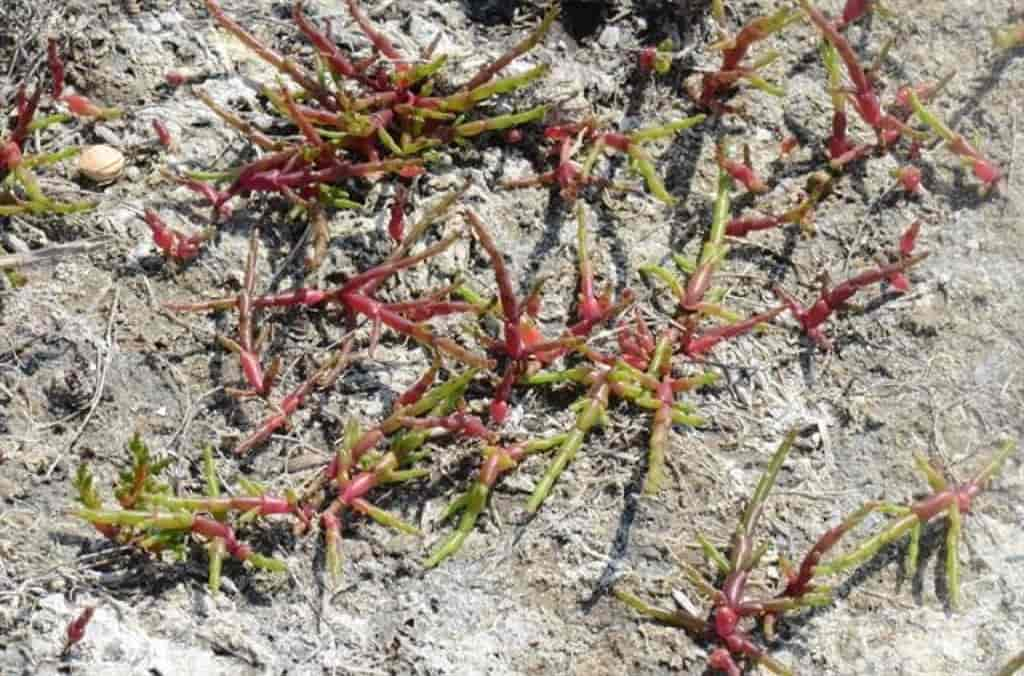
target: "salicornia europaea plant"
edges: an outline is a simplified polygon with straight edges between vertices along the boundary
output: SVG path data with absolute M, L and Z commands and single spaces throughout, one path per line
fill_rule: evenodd
M 206 542 L 209 548 L 210 585 L 214 591 L 219 587 L 221 561 L 225 555 L 258 568 L 274 571 L 285 571 L 284 562 L 259 553 L 237 537 L 237 529 L 260 517 L 283 514 L 306 522 L 309 518 L 293 495 L 281 497 L 269 495 L 255 484 L 245 481 L 246 495 L 221 498 L 213 470 L 212 460 L 208 458 L 204 464 L 206 494 L 197 496 L 174 495 L 169 484 L 162 482 L 160 476 L 169 464 L 170 458 L 155 460 L 145 443 L 136 435 L 130 443 L 131 467 L 122 472 L 113 492 L 118 504 L 116 508 L 106 506 L 96 488 L 92 473 L 86 465 L 80 465 L 75 480 L 80 506 L 76 514 L 115 542 L 134 546 L 157 555 L 163 551 L 172 551 L 181 556 L 187 555 L 191 541 Z
M 439 76 L 448 56 L 433 54 L 433 44 L 418 55 L 405 56 L 373 25 L 356 0 L 345 2 L 351 19 L 373 46 L 373 54 L 358 58 L 340 49 L 330 35 L 319 28 L 307 15 L 302 0 L 293 5 L 292 20 L 316 53 L 315 71 L 273 50 L 231 18 L 215 0 L 205 0 L 206 7 L 217 24 L 276 70 L 289 83 L 263 89 L 276 114 L 299 130 L 299 141 L 272 138 L 197 90 L 197 95 L 214 113 L 266 154 L 260 158 L 209 177 L 224 188 L 198 182 L 192 186 L 207 197 L 218 210 L 236 195 L 258 192 L 278 192 L 307 212 L 315 205 L 351 206 L 342 185 L 351 180 L 393 174 L 409 177 L 423 173 L 433 149 L 469 139 L 487 132 L 505 130 L 544 117 L 546 106 L 496 116 L 478 113 L 491 98 L 519 90 L 547 73 L 547 65 L 538 65 L 521 74 L 501 77 L 501 70 L 527 53 L 543 40 L 557 16 L 557 6 L 552 6 L 535 29 L 509 51 L 480 68 L 472 78 L 442 94 Z
M 712 604 L 707 618 L 681 608 L 670 610 L 652 605 L 617 584 L 614 595 L 640 614 L 680 628 L 716 646 L 708 660 L 710 668 L 732 676 L 742 673 L 738 662 L 749 661 L 777 674 L 792 674 L 789 668 L 773 658 L 755 642 L 751 630 L 758 621 L 770 637 L 781 617 L 832 603 L 832 588 L 818 582 L 822 578 L 859 566 L 877 555 L 883 548 L 909 535 L 906 567 L 911 574 L 916 568 L 922 526 L 944 515 L 948 523 L 946 573 L 950 605 L 955 607 L 959 600 L 959 544 L 963 515 L 970 511 L 974 498 L 986 487 L 1015 448 L 1014 442 L 1006 442 L 967 482 L 951 484 L 922 456 L 915 458 L 933 491 L 930 496 L 906 506 L 882 502 L 869 502 L 819 538 L 794 570 L 781 558 L 785 586 L 773 597 L 750 597 L 748 583 L 769 547 L 768 543 L 756 544 L 753 536 L 766 501 L 797 435 L 791 431 L 773 456 L 746 507 L 725 554 L 700 536 L 701 548 L 717 573 L 711 580 L 687 564 L 685 574 L 697 591 Z M 846 554 L 825 558 L 853 529 L 873 513 L 892 515 L 894 520 Z

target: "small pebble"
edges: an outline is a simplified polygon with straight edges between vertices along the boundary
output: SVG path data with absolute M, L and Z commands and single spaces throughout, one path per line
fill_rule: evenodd
M 614 49 L 619 43 L 621 36 L 621 30 L 615 26 L 608 26 L 600 34 L 598 41 L 601 46 L 606 49 Z
M 5 248 L 14 253 L 27 253 L 30 249 L 29 245 L 21 238 L 11 233 L 5 233 L 2 240 Z

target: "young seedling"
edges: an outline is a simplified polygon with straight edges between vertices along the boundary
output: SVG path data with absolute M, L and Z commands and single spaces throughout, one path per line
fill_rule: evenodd
M 704 303 L 706 293 L 711 286 L 711 282 L 714 271 L 722 265 L 728 250 L 725 241 L 726 228 L 728 221 L 731 201 L 732 177 L 725 167 L 720 165 L 718 176 L 716 196 L 713 207 L 711 224 L 708 236 L 704 243 L 696 266 L 689 278 L 679 300 L 680 308 L 683 313 L 693 314 L 709 309 Z
M 669 38 L 664 40 L 656 46 L 646 47 L 640 50 L 637 65 L 641 72 L 662 75 L 668 73 L 671 68 L 672 62 L 672 53 L 675 49 L 673 41 Z
M 715 382 L 715 376 L 709 373 L 685 376 L 674 376 L 671 362 L 672 352 L 678 343 L 674 331 L 667 331 L 655 345 L 646 327 L 639 319 L 635 328 L 621 325 L 618 331 L 620 353 L 608 355 L 581 345 L 577 350 L 590 362 L 561 371 L 548 371 L 532 374 L 521 380 L 524 384 L 538 386 L 567 382 L 582 384 L 588 388 L 586 394 L 573 407 L 578 410 L 575 424 L 562 441 L 551 445 L 541 442 L 530 442 L 526 448 L 536 452 L 542 450 L 556 450 L 557 454 L 526 504 L 528 511 L 535 512 L 543 504 L 554 484 L 581 447 L 586 435 L 607 416 L 609 397 L 614 395 L 654 414 L 649 444 L 648 477 L 645 483 L 645 492 L 656 493 L 663 480 L 668 431 L 672 423 L 699 427 L 704 421 L 689 404 L 676 400 L 677 395 Z M 509 469 L 524 457 L 519 451 L 510 454 L 500 464 Z
M 922 189 L 921 184 L 922 173 L 920 169 L 912 165 L 906 165 L 893 170 L 892 174 L 902 189 L 909 194 L 920 194 Z
M 742 238 L 753 232 L 777 228 L 785 224 L 799 224 L 804 234 L 813 232 L 812 218 L 816 207 L 830 192 L 836 180 L 834 174 L 822 171 L 812 175 L 808 182 L 809 186 L 807 196 L 796 206 L 778 215 L 764 216 L 747 216 L 730 219 L 726 226 L 725 234 L 730 237 Z
M 987 486 L 1016 448 L 1013 440 L 1004 442 L 994 455 L 966 482 L 952 483 L 922 455 L 915 455 L 915 464 L 925 476 L 932 492 L 929 496 L 906 506 L 879 502 L 866 505 L 840 527 L 849 531 L 869 513 L 878 512 L 896 517 L 891 523 L 850 552 L 819 563 L 821 555 L 816 551 L 828 547 L 816 546 L 801 567 L 801 573 L 791 578 L 788 588 L 804 589 L 803 580 L 809 576 L 803 569 L 810 569 L 814 578 L 830 575 L 857 567 L 874 557 L 884 547 L 909 534 L 910 540 L 904 567 L 908 575 L 913 575 L 917 569 L 920 537 L 924 526 L 930 522 L 944 516 L 948 524 L 946 540 L 946 582 L 950 607 L 956 609 L 960 602 L 959 542 L 962 528 L 962 517 L 970 513 L 974 500 Z
M 832 133 L 826 142 L 826 147 L 832 162 L 841 166 L 846 163 L 847 158 L 858 156 L 857 147 L 850 142 L 847 136 L 847 128 L 848 122 L 846 112 L 847 94 L 843 91 L 842 78 L 837 50 L 831 43 L 826 40 L 821 42 L 820 48 L 822 60 L 828 77 L 828 85 L 833 106 Z
M 380 331 L 380 326 L 384 325 L 438 351 L 446 354 L 465 364 L 477 367 L 490 367 L 491 361 L 468 350 L 452 339 L 435 334 L 425 322 L 434 316 L 465 310 L 463 306 L 451 306 L 432 297 L 403 303 L 382 303 L 372 295 L 380 283 L 398 272 L 443 252 L 457 240 L 457 236 L 450 236 L 414 255 L 405 255 L 435 218 L 429 214 L 415 229 L 415 237 L 408 238 L 387 260 L 364 272 L 356 275 L 340 286 L 331 289 L 301 288 L 279 294 L 256 296 L 248 299 L 252 308 L 311 306 L 338 305 L 350 319 L 358 315 L 365 316 L 373 322 L 371 349 Z M 238 308 L 240 297 L 236 296 L 194 303 L 171 303 L 165 306 L 172 310 L 193 312 Z
M 778 473 L 796 437 L 794 431 L 789 433 L 773 456 L 754 492 L 733 535 L 728 558 L 700 537 L 703 550 L 709 561 L 714 564 L 722 581 L 717 587 L 688 565 L 685 572 L 701 594 L 713 604 L 707 620 L 685 609 L 667 610 L 649 604 L 620 586 L 616 586 L 613 591 L 618 599 L 643 615 L 686 630 L 695 636 L 716 646 L 708 659 L 711 668 L 733 676 L 742 673 L 736 660 L 747 660 L 777 674 L 791 674 L 790 670 L 755 643 L 747 623 L 770 612 L 794 611 L 826 603 L 830 600 L 827 594 L 808 594 L 796 599 L 787 599 L 781 604 L 769 599 L 748 598 L 747 582 L 765 552 L 766 546 L 755 546 L 754 532 Z
M 581 383 L 588 388 L 587 395 L 577 403 L 577 419 L 569 431 L 546 438 L 504 445 L 490 444 L 484 448 L 484 460 L 473 488 L 448 506 L 442 521 L 463 512 L 456 529 L 435 551 L 424 565 L 431 568 L 457 551 L 473 529 L 486 504 L 494 486 L 501 475 L 512 470 L 529 456 L 544 452 L 558 451 L 555 459 L 535 489 L 526 507 L 532 513 L 540 508 L 560 475 L 579 451 L 587 435 L 606 415 L 609 391 L 636 401 L 645 408 L 662 408 L 646 389 L 647 381 L 637 385 L 627 373 L 614 383 L 609 379 L 616 359 L 582 347 L 578 340 L 588 335 L 595 326 L 619 314 L 632 300 L 632 292 L 626 291 L 618 303 L 613 303 L 610 290 L 597 297 L 594 291 L 593 268 L 587 253 L 585 221 L 582 208 L 577 208 L 578 230 L 577 235 L 580 276 L 576 323 L 568 327 L 561 341 L 549 341 L 543 349 L 537 350 L 531 323 L 520 331 L 520 340 L 526 342 L 522 354 L 526 364 L 502 380 L 491 406 L 491 418 L 504 415 L 508 408 L 499 397 L 508 395 L 502 390 L 505 382 L 538 386 L 562 382 Z M 579 350 L 593 362 L 592 366 L 580 366 L 557 372 L 528 373 L 531 361 L 538 364 L 549 363 L 571 349 Z M 670 413 L 671 423 L 700 424 L 689 407 L 673 401 Z M 494 263 L 499 284 L 518 306 L 529 307 L 529 300 L 520 303 L 511 290 L 511 280 L 500 282 L 508 274 L 502 259 Z M 644 359 L 642 369 L 649 357 L 637 339 L 623 343 L 624 358 Z M 491 341 L 492 348 L 504 354 L 509 346 L 506 342 Z M 484 241 L 500 255 L 486 230 L 480 226 Z M 514 316 L 505 316 L 505 325 L 517 326 Z M 502 308 L 511 307 L 501 296 Z M 521 317 L 518 326 L 524 327 Z
M 893 146 L 904 136 L 910 136 L 913 142 L 910 151 L 911 156 L 915 155 L 919 144 L 927 137 L 913 129 L 907 124 L 914 112 L 910 99 L 911 92 L 917 96 L 921 103 L 928 103 L 938 95 L 952 79 L 956 72 L 951 71 L 937 81 L 923 83 L 916 86 L 905 85 L 899 88 L 882 119 L 883 129 L 880 135 L 881 144 L 885 149 Z
M 644 344 L 647 332 L 644 328 L 630 340 L 623 337 L 626 332 L 620 330 L 620 345 L 624 356 L 616 362 L 608 376 L 614 393 L 642 408 L 653 411 L 648 447 L 648 466 L 643 488 L 644 494 L 653 495 L 659 491 L 665 479 L 665 467 L 669 433 L 673 424 L 683 424 L 693 427 L 702 426 L 704 421 L 690 405 L 676 400 L 677 395 L 716 382 L 716 375 L 710 372 L 682 377 L 673 375 L 673 350 L 679 343 L 675 330 L 666 330 L 659 338 L 652 351 L 648 351 Z
M 728 157 L 725 143 L 721 143 L 717 146 L 716 159 L 718 164 L 721 169 L 728 173 L 731 178 L 742 185 L 750 193 L 762 193 L 768 191 L 769 187 L 757 174 L 753 168 L 750 156 L 749 145 L 743 144 L 743 161 L 739 162 Z
M 224 538 L 215 536 L 210 538 L 207 548 L 207 554 L 209 559 L 208 570 L 208 585 L 212 594 L 218 594 L 221 585 L 223 562 L 228 555 L 226 542 Z M 216 470 L 212 447 L 207 445 L 204 449 L 202 472 L 206 497 L 212 501 L 217 501 L 221 496 L 220 482 Z M 223 522 L 228 518 L 226 512 L 213 516 L 217 520 Z
M 446 509 L 441 520 L 446 521 L 461 513 L 457 526 L 450 536 L 443 541 L 423 564 L 427 568 L 435 567 L 459 550 L 468 536 L 473 530 L 480 516 L 486 508 L 494 486 L 501 475 L 512 470 L 529 456 L 563 446 L 567 442 L 568 434 L 561 434 L 545 439 L 506 446 L 489 445 L 483 450 L 484 461 L 478 473 L 478 478 L 470 490 L 457 498 Z
M 297 386 L 275 407 L 276 411 L 258 426 L 256 430 L 234 448 L 235 455 L 243 455 L 266 442 L 278 430 L 289 425 L 290 416 L 301 406 L 314 389 L 322 389 L 330 387 L 352 360 L 350 356 L 352 341 L 350 337 L 343 345 L 339 353 L 329 358 L 308 378 Z M 271 381 L 264 380 L 264 385 Z
M 857 275 L 832 288 L 825 286 L 818 298 L 808 309 L 803 308 L 795 298 L 783 290 L 780 286 L 776 286 L 775 291 L 801 325 L 803 332 L 823 350 L 831 350 L 831 343 L 820 327 L 833 314 L 844 307 L 851 297 L 862 289 L 880 282 L 888 281 L 897 292 L 904 292 L 910 287 L 904 273 L 927 257 L 928 253 L 912 254 L 919 228 L 919 224 L 915 222 L 906 231 L 900 241 L 899 257 L 897 261 Z
M 433 430 L 440 429 L 473 437 L 490 439 L 491 435 L 477 419 L 457 409 L 467 386 L 478 373 L 474 368 L 426 390 L 421 379 L 402 397 L 394 410 L 381 422 L 369 430 L 361 431 L 357 425 L 350 423 L 332 461 L 305 492 L 304 502 L 316 501 L 322 489 L 333 486 L 335 496 L 320 514 L 320 523 L 324 532 L 327 570 L 335 584 L 341 577 L 341 525 L 346 515 L 353 512 L 365 514 L 384 525 L 409 534 L 420 535 L 419 530 L 370 503 L 365 496 L 379 484 L 413 480 L 428 475 L 428 470 L 412 468 L 413 464 L 428 454 L 419 450 Z M 387 453 L 374 455 L 373 449 L 389 437 L 393 439 Z
M 238 342 L 225 336 L 218 336 L 219 341 L 225 348 L 238 355 L 243 375 L 249 386 L 248 390 L 228 389 L 229 393 L 240 398 L 251 396 L 266 397 L 270 394 L 280 369 L 280 358 L 275 358 L 267 370 L 263 370 L 259 356 L 261 346 L 267 342 L 269 335 L 269 325 L 266 326 L 254 340 L 253 327 L 253 299 L 255 291 L 256 269 L 256 262 L 258 251 L 258 228 L 253 227 L 250 234 L 250 239 L 242 288 L 237 298 L 236 305 L 238 312 Z
M 513 387 L 534 363 L 549 363 L 583 341 L 597 325 L 611 318 L 632 301 L 632 292 L 626 291 L 618 303 L 612 303 L 610 293 L 606 293 L 599 299 L 594 295 L 592 267 L 587 256 L 583 212 L 578 210 L 578 235 L 580 262 L 579 320 L 567 328 L 561 337 L 551 340 L 547 340 L 535 323 L 540 297 L 540 287 L 536 287 L 525 299 L 518 298 L 513 287 L 512 279 L 501 252 L 481 220 L 473 211 L 467 210 L 465 214 L 475 235 L 489 258 L 494 271 L 502 320 L 502 339 L 497 340 L 482 336 L 491 352 L 508 361 L 490 406 L 490 421 L 499 425 L 506 419 L 508 411 L 508 400 Z M 475 298 L 478 303 L 483 299 Z
M 36 119 L 36 115 L 41 105 L 43 90 L 41 86 L 36 86 L 31 95 L 27 94 L 26 86 L 22 84 L 17 90 L 14 113 L 14 122 L 8 133 L 0 136 L 0 217 L 20 215 L 69 214 L 90 210 L 96 206 L 93 201 L 59 202 L 45 195 L 36 174 L 37 169 L 59 163 L 78 154 L 78 148 L 68 148 L 51 153 L 30 154 L 26 152 L 26 144 L 30 136 L 67 121 L 69 117 L 59 113 Z M 48 45 L 48 63 L 51 73 L 53 92 L 63 92 L 64 66 L 56 50 L 56 43 L 52 41 Z
M 690 275 L 685 285 L 671 272 L 662 266 L 651 264 L 641 266 L 640 271 L 655 277 L 667 285 L 677 300 L 680 315 L 678 319 L 682 327 L 677 339 L 682 353 L 693 359 L 698 359 L 720 342 L 740 336 L 763 326 L 783 311 L 786 307 L 781 307 L 744 319 L 713 302 L 707 302 L 713 273 L 721 264 L 728 250 L 725 244 L 732 182 L 732 173 L 724 164 L 720 163 L 719 179 L 709 235 L 702 248 L 701 255 L 695 263 L 677 254 L 672 257 L 679 268 Z M 702 316 L 712 316 L 728 321 L 725 325 L 699 331 L 699 324 Z

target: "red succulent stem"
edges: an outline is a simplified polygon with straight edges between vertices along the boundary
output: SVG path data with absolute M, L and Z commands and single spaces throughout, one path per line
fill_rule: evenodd
M 839 541 L 844 535 L 861 522 L 864 518 L 878 507 L 880 503 L 868 503 L 840 524 L 830 529 L 818 539 L 804 557 L 798 570 L 795 574 L 790 575 L 786 587 L 778 596 L 788 598 L 798 598 L 814 590 L 811 584 L 815 574 L 815 568 L 821 560 Z
M 168 226 L 154 211 L 147 209 L 144 214 L 145 219 L 150 229 L 154 243 L 167 256 L 179 261 L 189 261 L 198 256 L 201 246 L 207 238 L 206 234 L 188 236 Z
M 759 315 L 755 315 L 745 320 L 707 330 L 698 336 L 684 335 L 683 340 L 683 350 L 689 357 L 698 357 L 711 349 L 720 342 L 742 335 L 754 329 L 759 325 L 770 321 L 787 309 L 786 305 L 782 305 Z
M 918 263 L 926 257 L 927 253 L 906 257 L 898 262 L 882 266 L 876 269 L 865 272 L 848 279 L 832 289 L 823 291 L 813 305 L 806 309 L 802 308 L 794 298 L 777 286 L 775 290 L 794 316 L 800 323 L 805 333 L 824 349 L 828 349 L 829 342 L 820 329 L 821 325 L 835 312 L 843 307 L 848 300 L 862 288 L 884 280 L 890 280 Z
M 898 250 L 901 257 L 910 257 L 913 253 L 920 230 L 920 221 L 914 221 L 904 232 L 899 241 L 899 246 Z
M 263 60 L 270 64 L 279 71 L 286 74 L 303 89 L 314 96 L 323 105 L 328 108 L 332 107 L 333 101 L 315 79 L 303 71 L 301 67 L 290 59 L 285 58 L 259 41 L 256 37 L 247 31 L 225 13 L 223 9 L 216 0 L 204 0 L 207 9 L 216 22 L 225 30 L 237 38 Z
M 445 416 L 430 416 L 418 418 L 411 417 L 399 419 L 402 425 L 410 429 L 431 429 L 438 428 L 459 434 L 466 437 L 483 439 L 493 443 L 496 435 L 486 427 L 478 417 L 468 414 L 464 411 L 459 411 Z
M 523 358 L 524 345 L 520 332 L 521 307 L 512 285 L 511 277 L 502 255 L 490 234 L 478 216 L 471 210 L 466 210 L 465 214 L 475 235 L 491 261 L 499 293 L 499 299 L 502 307 L 506 354 L 512 359 Z
M 406 204 L 408 195 L 408 191 L 403 185 L 398 184 L 395 189 L 394 197 L 391 204 L 388 225 L 388 232 L 392 239 L 397 243 L 401 243 L 404 236 L 404 211 Z
M 25 98 L 25 89 L 23 84 L 18 91 L 17 97 L 18 101 L 17 108 L 17 121 L 8 139 L 9 143 L 14 143 L 20 148 L 28 135 L 30 126 L 40 101 L 42 93 L 42 89 L 38 86 L 29 98 Z
M 340 353 L 329 360 L 283 399 L 277 407 L 277 412 L 262 423 L 255 432 L 236 446 L 234 450 L 236 455 L 243 455 L 266 441 L 279 429 L 287 425 L 291 416 L 302 404 L 309 395 L 316 387 L 329 385 L 322 380 L 328 376 L 336 377 L 349 362 L 349 356 L 352 344 L 351 338 L 342 347 Z
M 258 347 L 253 338 L 254 333 L 252 316 L 254 307 L 255 275 L 257 252 L 257 229 L 253 228 L 251 232 L 244 279 L 241 291 L 237 297 L 239 336 L 237 343 L 225 337 L 220 337 L 221 343 L 230 350 L 238 354 L 243 374 L 251 389 L 242 395 L 268 396 L 274 384 L 280 362 L 276 359 L 265 374 L 262 368 L 258 353 Z
M 201 181 L 182 176 L 177 175 L 167 170 L 163 170 L 163 175 L 192 191 L 200 195 L 206 199 L 214 209 L 217 215 L 225 218 L 229 216 L 231 211 L 230 207 L 227 203 L 234 194 L 229 191 L 219 191 L 209 184 Z
M 830 158 L 834 159 L 839 158 L 848 152 L 852 147 L 847 137 L 847 117 L 845 111 L 841 110 L 837 110 L 833 112 L 832 127 L 832 134 L 826 143 Z
M 88 625 L 92 619 L 96 608 L 95 606 L 87 606 L 67 625 L 65 642 L 62 654 L 67 655 L 71 648 L 83 639 Z
M 333 155 L 333 149 L 327 145 L 309 119 L 296 104 L 292 95 L 287 87 L 280 87 L 281 99 L 284 103 L 288 115 L 311 146 L 317 150 L 323 156 L 329 157 Z
M 775 216 L 765 216 L 763 217 L 747 217 L 730 219 L 726 227 L 726 235 L 733 237 L 744 237 L 751 232 L 772 229 L 778 227 L 787 222 L 783 217 Z
M 190 530 L 194 533 L 210 538 L 219 538 L 224 541 L 226 552 L 239 561 L 246 561 L 253 553 L 252 547 L 239 541 L 233 528 L 226 523 L 196 514 L 192 519 Z
M 846 66 L 847 72 L 854 87 L 852 98 L 854 105 L 862 119 L 873 129 L 880 130 L 882 115 L 881 107 L 873 85 L 860 64 L 859 59 L 850 44 L 840 32 L 837 26 L 807 0 L 799 0 L 801 7 L 825 38 L 834 47 Z
M 767 185 L 757 174 L 747 162 L 741 162 L 731 159 L 726 156 L 722 144 L 719 144 L 716 150 L 716 158 L 720 167 L 725 171 L 735 180 L 741 183 L 748 192 L 757 193 L 761 193 L 765 192 L 769 189 Z M 745 151 L 748 156 L 750 151 Z
M 440 359 L 435 356 L 434 360 L 428 370 L 407 390 L 399 397 L 398 402 L 399 406 L 404 406 L 415 403 L 421 399 L 423 395 L 433 384 L 438 370 L 440 366 Z
M 298 28 L 316 48 L 321 56 L 335 74 L 348 78 L 355 78 L 359 74 L 348 57 L 340 50 L 333 40 L 329 39 L 325 34 L 317 30 L 311 21 L 303 13 L 303 4 L 300 0 L 293 7 L 292 17 Z
M 58 51 L 58 45 L 57 40 L 49 37 L 47 45 L 47 59 L 52 81 L 52 98 L 59 99 L 63 93 L 65 78 L 65 68 Z
M 837 29 L 841 30 L 850 24 L 857 21 L 871 10 L 875 0 L 847 0 L 840 19 L 837 23 Z
M 389 39 L 377 30 L 359 6 L 357 0 L 347 0 L 346 4 L 350 14 L 361 30 L 380 53 L 390 60 L 395 62 L 396 71 L 400 73 L 410 69 L 410 64 L 404 61 L 403 56 L 392 44 Z
M 153 119 L 152 124 L 153 129 L 156 134 L 161 145 L 169 149 L 174 146 L 172 135 L 166 125 L 160 119 Z

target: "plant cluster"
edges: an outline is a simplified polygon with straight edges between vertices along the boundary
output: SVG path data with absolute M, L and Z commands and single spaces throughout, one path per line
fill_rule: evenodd
M 291 18 L 317 54 L 312 68 L 277 53 L 229 17 L 215 0 L 204 0 L 215 22 L 278 71 L 281 81 L 262 92 L 271 107 L 296 134 L 272 137 L 196 89 L 199 99 L 263 153 L 256 159 L 217 174 L 172 176 L 207 199 L 219 215 L 236 195 L 276 193 L 309 218 L 313 239 L 312 264 L 322 260 L 327 246 L 327 209 L 357 205 L 349 193 L 355 180 L 392 180 L 396 185 L 387 218 L 387 255 L 375 265 L 283 291 L 260 290 L 258 229 L 253 226 L 241 286 L 233 296 L 166 303 L 168 311 L 232 313 L 238 328 L 217 341 L 238 359 L 239 378 L 225 389 L 234 398 L 259 400 L 270 412 L 233 450 L 239 456 L 255 452 L 285 426 L 314 391 L 331 386 L 357 360 L 371 359 L 384 331 L 420 346 L 430 357 L 421 376 L 378 421 L 349 421 L 329 459 L 306 484 L 277 497 L 244 478 L 231 498 L 223 495 L 209 447 L 203 461 L 204 492 L 177 495 L 160 477 L 169 461 L 156 459 L 137 437 L 130 445 L 131 463 L 114 484 L 115 506 L 104 503 L 91 472 L 83 465 L 76 477 L 80 516 L 109 539 L 155 554 L 165 551 L 188 557 L 205 548 L 211 589 L 216 590 L 225 558 L 276 571 L 285 565 L 246 542 L 249 533 L 281 521 L 322 538 L 326 572 L 336 583 L 343 571 L 342 533 L 351 520 L 364 516 L 401 532 L 422 536 L 420 529 L 374 503 L 381 486 L 408 486 L 429 476 L 434 439 L 455 436 L 477 445 L 483 460 L 470 486 L 450 503 L 441 519 L 458 521 L 423 563 L 429 569 L 457 553 L 477 526 L 500 480 L 540 454 L 553 456 L 525 505 L 536 513 L 586 442 L 619 415 L 648 417 L 644 493 L 656 494 L 666 481 L 665 467 L 673 429 L 701 427 L 700 393 L 717 385 L 711 354 L 725 342 L 790 331 L 814 349 L 834 349 L 824 327 L 868 289 L 909 290 L 908 273 L 928 255 L 915 250 L 921 227 L 916 221 L 904 231 L 888 259 L 834 285 L 823 276 L 818 294 L 804 300 L 779 285 L 762 289 L 769 301 L 748 316 L 731 310 L 720 272 L 750 233 L 796 224 L 811 235 L 811 220 L 852 163 L 895 152 L 917 162 L 925 144 L 937 140 L 968 165 L 986 190 L 998 184 L 1002 174 L 996 165 L 924 106 L 937 98 L 942 83 L 901 87 L 891 105 L 881 106 L 879 68 L 864 68 L 843 31 L 878 3 L 848 0 L 840 17 L 832 20 L 806 0 L 751 22 L 720 43 L 722 66 L 703 75 L 695 104 L 707 112 L 632 131 L 614 131 L 594 117 L 572 122 L 548 117 L 548 105 L 495 116 L 481 104 L 520 90 L 547 72 L 543 65 L 503 78 L 501 70 L 543 41 L 557 14 L 551 8 L 530 34 L 463 84 L 448 87 L 433 45 L 410 58 L 369 21 L 356 0 L 345 0 L 350 18 L 372 49 L 365 56 L 348 53 L 296 3 Z M 825 157 L 795 206 L 775 216 L 736 216 L 732 204 L 737 190 L 755 198 L 771 186 L 755 169 L 747 147 L 737 160 L 725 139 L 716 147 L 717 178 L 710 222 L 696 258 L 673 255 L 674 269 L 651 262 L 639 271 L 655 284 L 649 296 L 672 309 L 650 315 L 635 311 L 637 291 L 602 289 L 588 251 L 587 190 L 621 187 L 596 169 L 605 154 L 624 155 L 653 198 L 670 205 L 676 199 L 659 175 L 650 145 L 719 115 L 734 114 L 738 82 L 780 94 L 760 73 L 782 54 L 772 51 L 751 60 L 753 46 L 807 19 L 821 38 L 820 51 L 832 103 L 831 136 L 821 140 Z M 757 596 L 749 583 L 768 547 L 754 545 L 754 533 L 777 475 L 794 441 L 795 431 L 780 445 L 740 520 L 727 554 L 700 540 L 718 576 L 713 581 L 688 568 L 688 578 L 712 605 L 706 613 L 656 608 L 616 584 L 615 595 L 640 613 L 681 627 L 715 646 L 709 665 L 731 675 L 746 661 L 788 674 L 752 637 L 755 622 L 769 633 L 778 619 L 833 600 L 822 579 L 860 566 L 888 545 L 909 535 L 907 570 L 915 568 L 922 526 L 942 518 L 949 524 L 947 570 L 951 606 L 959 597 L 958 543 L 963 517 L 1014 449 L 1008 442 L 969 482 L 950 482 L 924 459 L 918 459 L 933 493 L 910 504 L 870 502 L 824 534 L 794 569 L 784 564 L 785 586 L 773 596 Z M 577 301 L 557 321 L 541 322 L 542 282 L 521 293 L 504 254 L 480 214 L 460 204 L 461 190 L 444 195 L 407 225 L 411 177 L 428 171 L 434 153 L 487 132 L 513 132 L 530 123 L 541 123 L 555 166 L 532 177 L 507 179 L 503 187 L 549 186 L 576 208 Z M 271 311 L 316 313 L 345 327 L 347 336 L 316 364 L 299 363 L 306 376 L 280 397 L 285 370 L 270 341 Z M 460 240 L 493 272 L 493 287 L 478 288 L 459 277 L 399 300 L 388 282 L 447 251 Z M 533 388 L 578 392 L 564 427 L 531 439 L 505 425 L 521 391 Z M 182 234 L 149 210 L 144 216 L 157 246 L 169 257 L 183 262 L 197 257 L 212 233 Z M 640 69 L 658 74 L 671 70 L 671 44 L 640 53 Z M 833 553 L 851 531 L 882 516 L 893 518 L 844 554 Z M 920 170 L 908 163 L 896 177 L 910 193 L 921 185 Z M 875 137 L 863 143 L 848 134 L 849 108 Z M 356 336 L 361 323 L 370 325 L 365 342 Z M 174 141 L 156 126 L 164 146 Z
M 161 475 L 170 463 L 170 459 L 155 460 L 144 442 L 136 435 L 128 446 L 132 464 L 122 472 L 113 488 L 117 507 L 106 506 L 96 487 L 94 477 L 86 465 L 80 466 L 74 480 L 78 501 L 81 505 L 77 513 L 106 537 L 118 543 L 130 544 L 144 551 L 155 553 L 168 551 L 183 559 L 194 539 L 202 540 L 208 551 L 211 590 L 219 590 L 221 569 L 224 558 L 230 557 L 267 570 L 285 571 L 284 562 L 260 554 L 237 537 L 236 529 L 262 517 L 285 514 L 308 521 L 308 514 L 303 511 L 294 495 L 280 497 L 269 495 L 257 484 L 243 480 L 246 494 L 238 497 L 223 497 L 215 468 L 211 449 L 206 448 L 203 466 L 205 496 L 175 495 L 169 484 L 161 480 Z
M 345 2 L 350 16 L 373 49 L 360 58 L 339 48 L 328 28 L 318 27 L 306 14 L 302 0 L 293 5 L 292 21 L 315 50 L 315 62 L 310 68 L 277 53 L 227 15 L 216 0 L 204 0 L 216 23 L 279 73 L 278 84 L 265 86 L 262 92 L 274 113 L 298 131 L 298 137 L 271 137 L 197 88 L 193 91 L 199 100 L 264 154 L 256 160 L 212 174 L 199 172 L 175 178 L 210 201 L 216 214 L 226 214 L 229 200 L 238 195 L 269 193 L 281 195 L 309 217 L 314 233 L 311 265 L 319 264 L 328 239 L 323 207 L 357 207 L 345 187 L 354 179 L 375 180 L 388 174 L 408 179 L 421 174 L 440 149 L 461 145 L 484 133 L 507 130 L 545 117 L 547 106 L 495 115 L 484 106 L 497 97 L 518 91 L 545 75 L 549 67 L 539 64 L 518 75 L 500 76 L 503 70 L 542 41 L 558 14 L 554 4 L 536 28 L 509 51 L 480 68 L 467 82 L 449 86 L 442 74 L 448 55 L 435 55 L 436 40 L 416 55 L 406 55 L 368 19 L 357 0 Z M 177 75 L 167 78 L 171 84 L 183 84 L 185 79 Z

